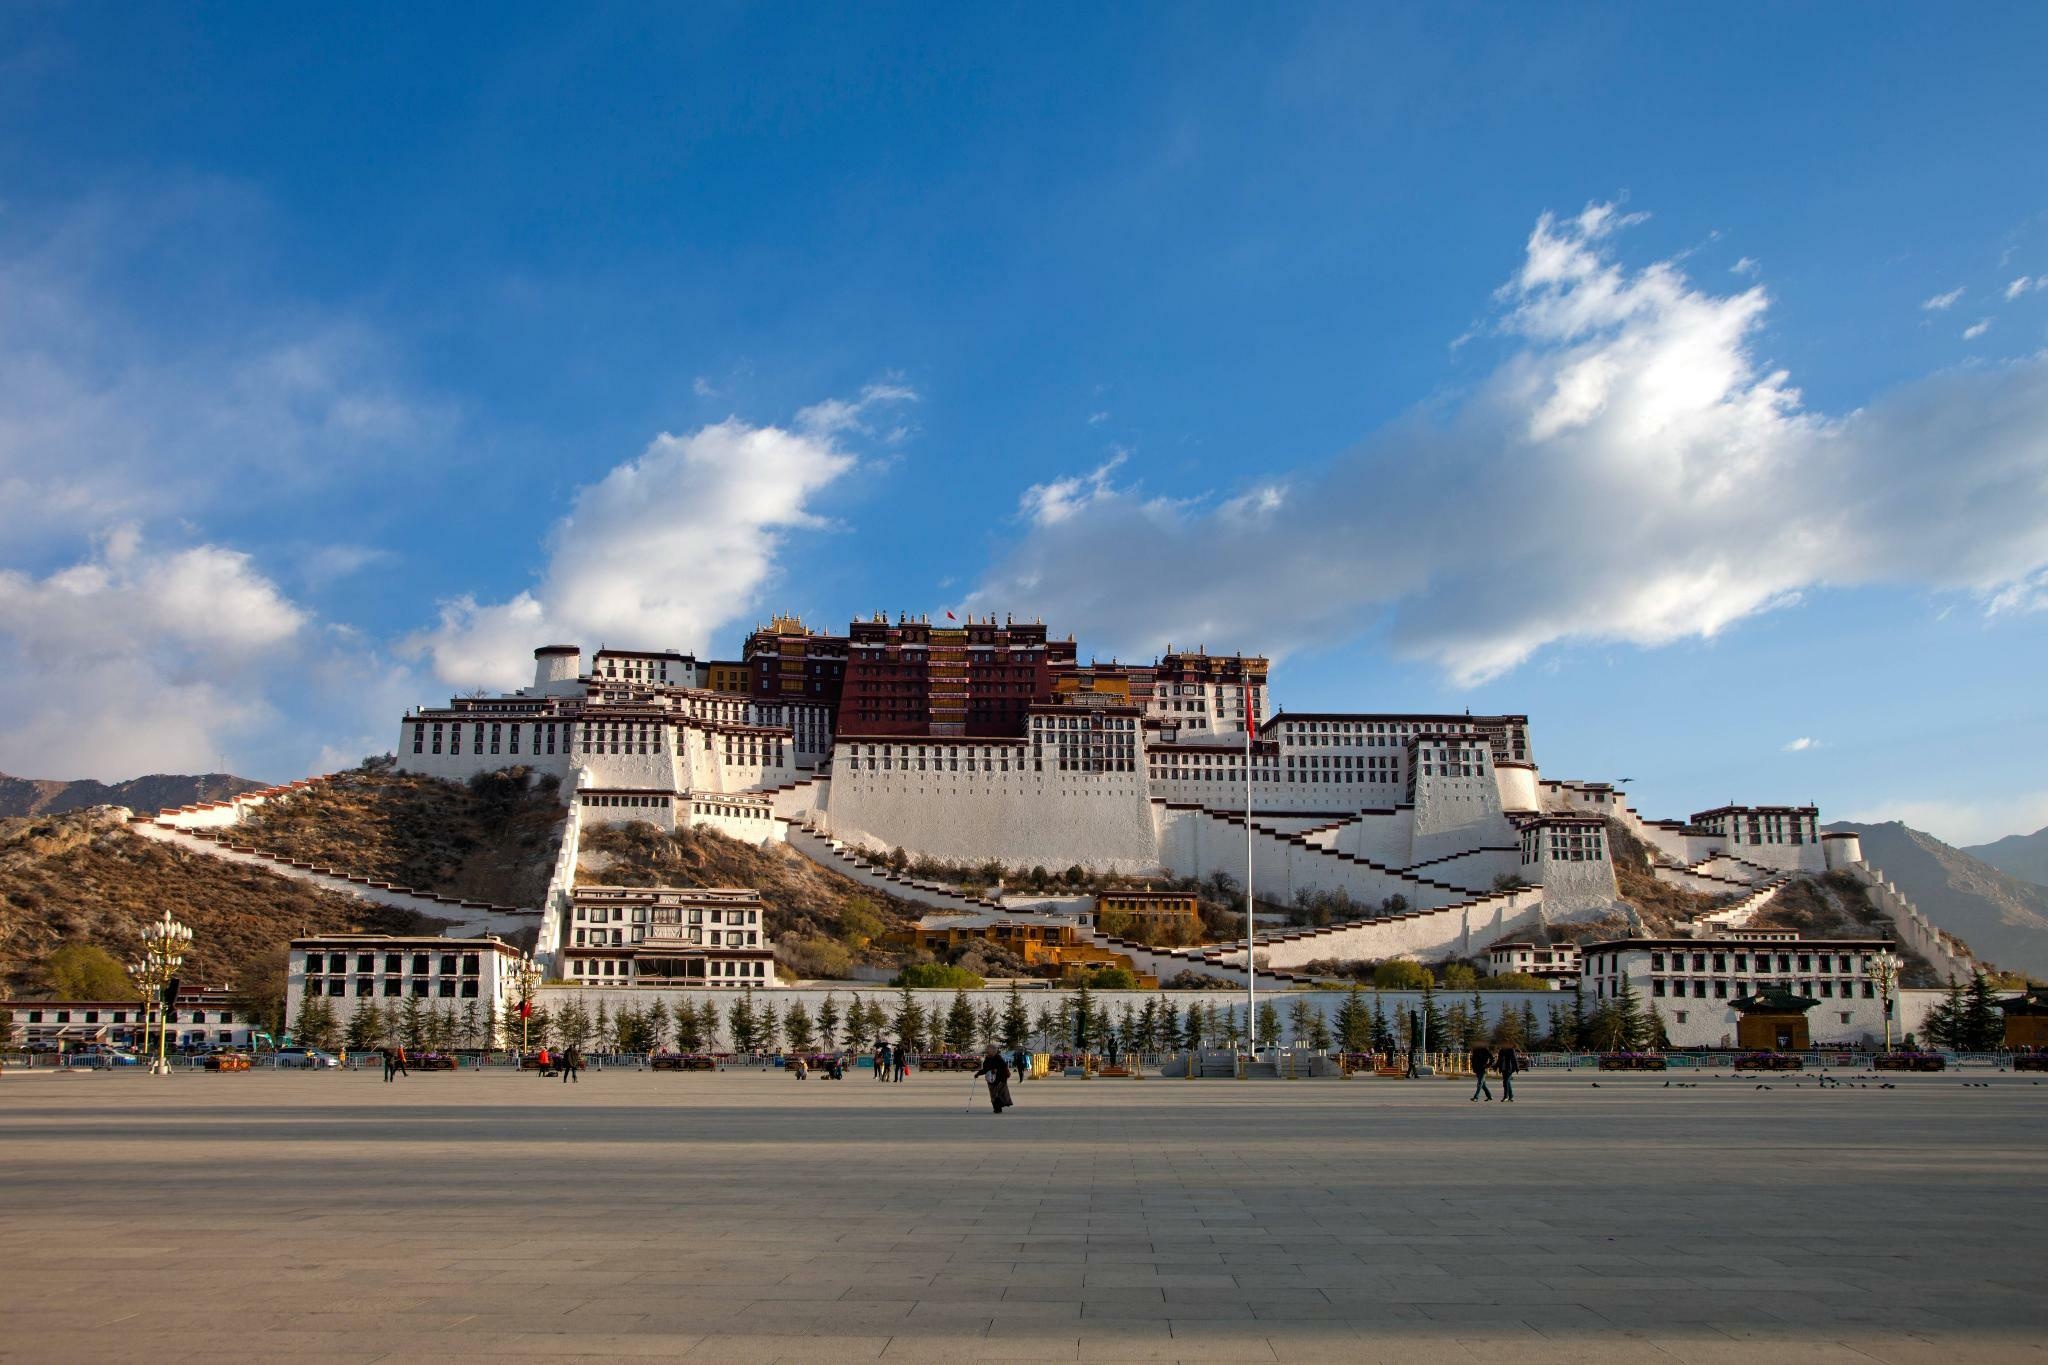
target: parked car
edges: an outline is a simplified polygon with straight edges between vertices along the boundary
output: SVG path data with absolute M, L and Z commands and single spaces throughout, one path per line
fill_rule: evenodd
M 110 1047 L 96 1047 L 82 1050 L 68 1055 L 67 1065 L 76 1068 L 109 1069 L 141 1065 L 141 1059 L 135 1054 L 122 1049 Z
M 275 1053 L 275 1065 L 281 1069 L 326 1069 L 339 1068 L 339 1057 L 319 1048 L 284 1048 Z

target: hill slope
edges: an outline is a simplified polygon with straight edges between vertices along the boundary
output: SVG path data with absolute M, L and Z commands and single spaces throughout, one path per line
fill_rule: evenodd
M 267 852 L 441 894 L 498 904 L 539 907 L 546 889 L 566 815 L 553 778 L 530 786 L 528 769 L 516 766 L 463 783 L 398 773 L 383 765 L 364 765 L 303 789 L 288 799 L 256 807 L 234 830 L 235 841 Z
M 91 780 L 25 779 L 0 773 L 0 818 L 20 818 L 79 810 L 102 805 L 125 806 L 140 813 L 154 814 L 168 807 L 220 800 L 262 787 L 266 784 L 219 772 L 200 775 L 153 774 L 110 785 Z
M 124 813 L 103 809 L 0 822 L 0 988 L 11 994 L 34 990 L 41 961 L 58 945 L 90 942 L 125 960 L 139 948 L 138 929 L 167 910 L 195 931 L 183 974 L 188 981 L 214 983 L 230 979 L 240 965 L 298 935 L 331 932 L 414 932 L 437 923 L 303 885 L 261 869 L 198 855 L 128 832 Z
M 2048 888 L 2018 879 L 1925 833 L 1896 822 L 1864 825 L 1843 822 L 1826 825 L 1827 830 L 1858 833 L 1866 861 L 1883 872 L 1936 926 L 1964 940 L 1979 959 L 2012 970 L 2048 978 Z
M 2048 827 L 2027 835 L 2012 835 L 1988 844 L 1965 847 L 1959 850 L 2009 875 L 2048 888 Z

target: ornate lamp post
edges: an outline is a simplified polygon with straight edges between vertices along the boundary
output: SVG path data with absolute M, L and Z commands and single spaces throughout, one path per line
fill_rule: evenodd
M 529 956 L 521 958 L 514 969 L 515 981 L 519 991 L 521 1027 L 521 1053 L 522 1059 L 528 1049 L 529 1022 L 532 1011 L 532 1002 L 543 977 L 542 969 L 534 958 Z
M 151 1074 L 168 1074 L 166 1046 L 168 1016 L 176 1001 L 163 998 L 176 979 L 176 973 L 192 940 L 192 930 L 177 921 L 166 911 L 160 919 L 142 929 L 143 953 L 128 964 L 132 978 L 145 994 L 145 1014 L 153 1004 L 157 1018 L 157 1055 L 150 1065 Z M 145 1050 L 147 1046 L 147 1023 L 145 1019 Z
M 1889 952 L 1880 952 L 1872 957 L 1869 969 L 1870 977 L 1877 986 L 1884 1020 L 1885 1052 L 1890 1053 L 1892 1046 L 1892 1027 L 1895 993 L 1899 977 L 1899 965 L 1897 957 Z

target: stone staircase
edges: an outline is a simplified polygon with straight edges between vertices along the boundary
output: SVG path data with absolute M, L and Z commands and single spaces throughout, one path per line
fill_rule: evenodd
M 811 824 L 792 822 L 787 831 L 787 843 L 805 857 L 839 875 L 897 899 L 956 913 L 984 914 L 1006 910 L 1000 901 L 991 898 L 970 896 L 943 884 L 909 877 L 869 860 L 851 846 L 824 833 Z

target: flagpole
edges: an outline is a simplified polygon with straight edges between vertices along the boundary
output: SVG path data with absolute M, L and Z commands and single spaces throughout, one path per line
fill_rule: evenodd
M 1246 737 L 1245 760 L 1245 822 L 1247 843 L 1246 914 L 1247 1024 L 1248 1053 L 1246 1076 L 1250 1076 L 1250 1061 L 1256 1057 L 1256 995 L 1255 932 L 1253 882 L 1254 852 L 1252 779 L 1254 708 L 1252 687 L 1247 670 L 1243 691 Z

